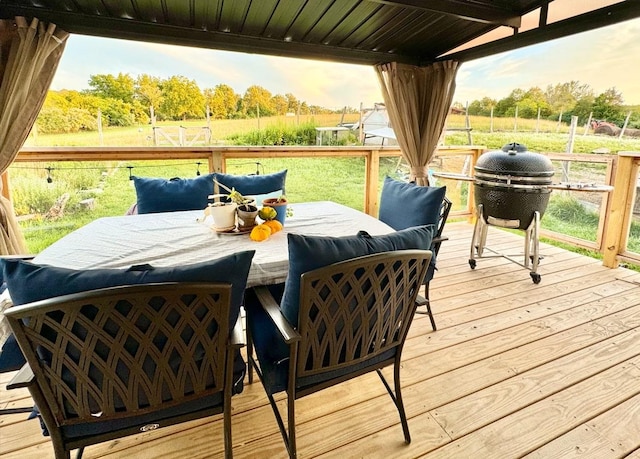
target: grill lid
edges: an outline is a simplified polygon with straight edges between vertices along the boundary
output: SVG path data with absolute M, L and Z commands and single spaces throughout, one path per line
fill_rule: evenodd
M 484 153 L 479 158 L 475 167 L 476 174 L 481 174 L 528 177 L 552 177 L 554 173 L 553 163 L 545 156 L 540 154 L 528 151 L 524 145 L 516 143 L 512 143 L 504 146 L 502 150 L 496 150 Z

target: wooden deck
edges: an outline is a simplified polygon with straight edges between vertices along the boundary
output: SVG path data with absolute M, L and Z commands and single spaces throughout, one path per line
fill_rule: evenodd
M 413 443 L 405 445 L 396 410 L 375 375 L 365 376 L 301 400 L 297 405 L 299 456 L 305 458 L 399 458 L 422 457 L 476 458 L 640 457 L 640 273 L 622 269 L 605 269 L 599 261 L 542 244 L 541 284 L 533 285 L 527 271 L 502 257 L 479 259 L 476 270 L 469 269 L 468 256 L 472 227 L 465 223 L 454 223 L 445 228 L 450 240 L 443 245 L 431 294 L 438 332 L 431 331 L 427 315 L 417 315 L 405 348 L 402 378 Z M 84 458 L 209 458 L 222 456 L 222 423 L 218 416 L 87 448 Z M 234 456 L 240 458 L 269 458 L 286 456 L 277 426 L 260 383 L 254 383 L 233 399 L 233 426 Z M 41 436 L 37 421 L 24 421 L 25 415 L 0 416 L 0 456 L 6 459 L 54 457 L 49 440 Z M 487 246 L 503 253 L 522 253 L 523 237 L 491 228 Z M 31 399 L 23 392 L 6 390 L 0 387 L 0 406 L 27 406 Z

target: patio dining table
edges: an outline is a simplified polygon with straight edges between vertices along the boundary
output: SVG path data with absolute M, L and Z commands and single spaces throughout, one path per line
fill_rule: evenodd
M 76 269 L 123 268 L 146 263 L 159 267 L 181 265 L 219 258 L 243 250 L 256 250 L 248 278 L 247 287 L 280 283 L 285 281 L 288 271 L 287 233 L 323 236 L 341 236 L 354 235 L 360 230 L 364 230 L 373 236 L 393 232 L 392 228 L 375 218 L 357 210 L 332 202 L 324 201 L 292 204 L 293 215 L 287 218 L 284 229 L 261 242 L 251 241 L 249 234 L 219 233 L 212 229 L 212 221 L 209 217 L 203 221 L 204 211 L 191 211 L 145 214 L 99 218 L 65 236 L 34 257 L 33 263 Z M 10 331 L 2 311 L 11 304 L 9 297 L 0 302 L 0 345 Z

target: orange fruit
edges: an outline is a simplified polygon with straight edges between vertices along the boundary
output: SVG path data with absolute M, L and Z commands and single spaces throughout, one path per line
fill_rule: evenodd
M 265 240 L 269 238 L 271 234 L 271 228 L 265 224 L 256 225 L 252 230 L 250 234 L 250 239 L 256 241 L 260 242 Z
M 268 226 L 271 230 L 271 234 L 275 234 L 283 229 L 283 225 L 277 220 L 273 219 L 275 220 L 268 220 L 263 223 L 263 224 Z

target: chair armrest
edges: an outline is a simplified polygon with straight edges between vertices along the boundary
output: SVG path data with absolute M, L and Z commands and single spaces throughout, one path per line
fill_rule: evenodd
M 22 388 L 28 387 L 34 383 L 35 376 L 32 370 L 28 364 L 25 364 L 12 379 L 6 386 L 7 390 Z
M 246 345 L 245 334 L 242 325 L 242 321 L 239 316 L 238 319 L 230 335 L 230 346 L 239 348 Z
M 432 244 L 440 243 L 446 241 L 450 239 L 446 236 L 440 236 L 432 239 Z
M 286 344 L 301 340 L 301 335 L 294 329 L 283 315 L 279 306 L 267 288 L 263 286 L 254 288 L 257 297 L 262 307 L 269 316 L 281 334 Z

